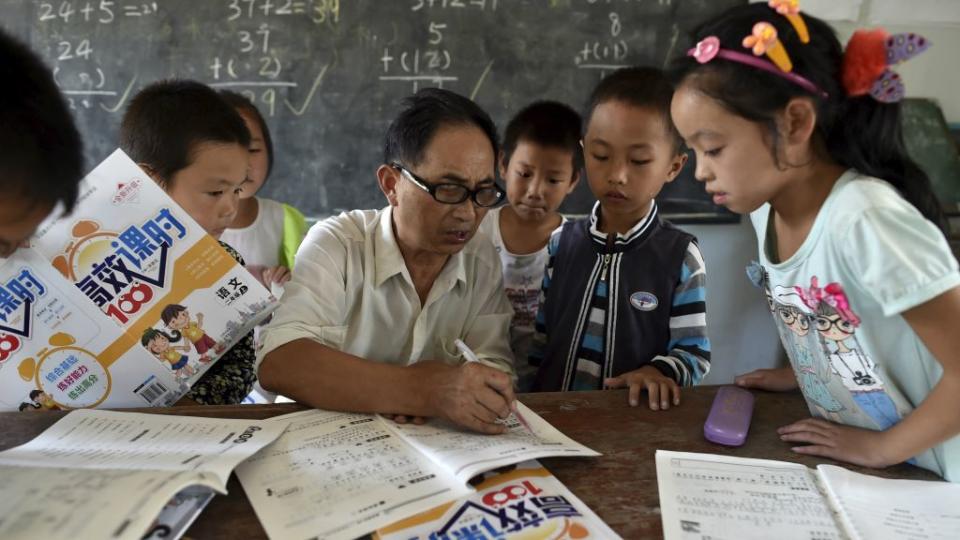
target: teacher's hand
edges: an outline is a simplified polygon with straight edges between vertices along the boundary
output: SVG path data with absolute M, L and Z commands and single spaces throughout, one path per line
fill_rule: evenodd
M 515 397 L 510 376 L 500 370 L 475 362 L 454 366 L 434 361 L 426 361 L 411 365 L 410 369 L 418 370 L 425 386 L 427 404 L 432 416 L 440 417 L 462 426 L 481 433 L 498 434 L 506 431 L 506 427 L 496 421 L 509 417 Z

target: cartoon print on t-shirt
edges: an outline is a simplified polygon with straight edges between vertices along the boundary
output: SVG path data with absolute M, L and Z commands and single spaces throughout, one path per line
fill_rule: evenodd
M 818 278 L 813 276 L 810 287 L 794 287 L 804 304 L 813 314 L 814 325 L 820 338 L 824 352 L 834 373 L 838 376 L 859 408 L 872 419 L 880 430 L 886 430 L 900 421 L 900 416 L 893 401 L 885 391 L 875 363 L 860 347 L 855 335 L 860 319 L 852 310 L 847 297 L 839 283 L 829 283 L 824 288 L 819 287 Z
M 831 394 L 828 385 L 832 378 L 831 366 L 823 357 L 810 350 L 812 312 L 795 289 L 776 286 L 772 295 L 768 295 L 772 303 L 780 327 L 785 327 L 788 331 L 781 332 L 782 341 L 792 361 L 797 380 L 802 392 L 816 410 L 819 416 L 838 422 L 842 420 L 838 412 L 846 408 Z

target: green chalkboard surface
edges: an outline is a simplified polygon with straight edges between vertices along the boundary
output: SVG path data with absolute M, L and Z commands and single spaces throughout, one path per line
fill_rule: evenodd
M 902 106 L 904 139 L 909 153 L 929 176 L 937 195 L 947 212 L 951 214 L 960 214 L 960 154 L 940 108 L 933 100 L 911 98 L 903 101 Z
M 46 59 L 71 104 L 85 141 L 91 167 L 116 148 L 119 122 L 129 100 L 142 87 L 161 78 L 184 77 L 248 94 L 264 112 L 275 141 L 277 162 L 262 195 L 295 204 L 311 217 L 323 217 L 345 209 L 381 207 L 385 202 L 376 185 L 374 172 L 381 159 L 383 135 L 403 97 L 423 86 L 441 86 L 475 98 L 501 126 L 524 105 L 536 99 L 556 99 L 580 108 L 594 85 L 605 74 L 623 65 L 662 65 L 689 46 L 688 34 L 700 22 L 743 0 L 49 0 L 0 0 L 0 26 L 26 41 Z M 667 186 L 660 201 L 665 214 L 703 221 L 737 219 L 711 202 L 688 168 L 679 180 Z M 592 201 L 585 182 L 562 209 L 570 214 L 588 212 Z

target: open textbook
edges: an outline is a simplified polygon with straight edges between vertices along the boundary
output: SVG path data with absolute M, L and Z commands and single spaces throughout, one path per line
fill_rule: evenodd
M 530 425 L 530 430 L 510 416 L 507 433 L 493 436 L 469 433 L 436 419 L 424 425 L 397 424 L 380 416 L 315 410 L 289 414 L 268 421 L 290 424 L 286 432 L 273 444 L 238 467 L 237 474 L 257 515 L 270 538 L 279 540 L 316 538 L 352 539 L 399 520 L 473 493 L 467 482 L 474 475 L 498 467 L 540 457 L 555 456 L 595 456 L 599 454 L 569 439 L 525 406 L 518 403 L 521 413 Z
M 490 473 L 475 487 L 476 493 L 440 506 L 380 529 L 374 537 L 378 540 L 456 540 L 468 538 L 490 538 L 597 539 L 608 540 L 620 537 L 558 480 L 534 459 L 520 464 L 513 470 L 497 473 Z
M 64 218 L 56 213 L 39 227 L 29 249 L 20 249 L 10 258 L 0 259 L 0 410 L 21 410 L 169 406 L 182 396 L 222 354 L 271 313 L 277 300 L 124 154 L 118 149 L 83 180 L 74 214 Z
M 206 503 L 201 488 L 225 493 L 228 477 L 235 466 L 280 436 L 286 426 L 285 422 L 203 418 L 93 410 L 78 410 L 70 413 L 27 444 L 0 453 L 0 538 L 12 540 L 99 538 L 104 539 L 138 539 L 154 530 L 155 518 L 167 507 L 167 520 L 176 520 L 177 495 L 183 505 L 181 519 L 189 522 Z
M 857 473 L 833 465 L 821 465 L 814 469 L 787 462 L 657 450 L 656 461 L 664 535 L 667 540 L 688 539 L 812 539 L 821 540 L 842 539 L 873 540 L 896 539 L 954 540 L 960 537 L 960 485 L 945 482 L 885 479 Z

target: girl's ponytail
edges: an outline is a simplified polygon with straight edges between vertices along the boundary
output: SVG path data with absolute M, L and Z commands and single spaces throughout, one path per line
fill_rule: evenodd
M 898 190 L 902 196 L 942 230 L 946 231 L 946 223 L 942 208 L 934 193 L 928 176 L 907 154 L 902 131 L 902 101 L 904 89 L 899 77 L 889 70 L 889 65 L 909 59 L 927 48 L 930 44 L 923 38 L 914 34 L 889 36 L 882 30 L 856 31 L 847 46 L 841 66 L 841 78 L 845 95 L 835 122 L 827 134 L 826 145 L 831 156 L 842 165 L 856 169 L 864 174 L 886 180 Z

